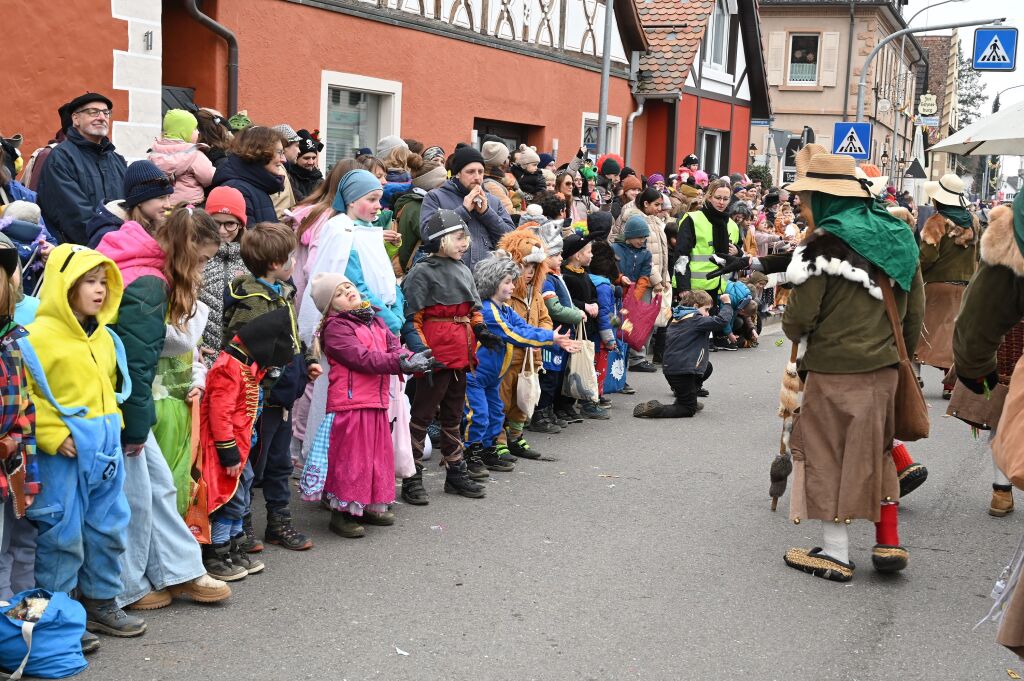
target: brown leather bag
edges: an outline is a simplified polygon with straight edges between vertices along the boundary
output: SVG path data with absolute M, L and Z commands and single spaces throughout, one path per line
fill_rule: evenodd
M 909 359 L 896 306 L 894 295 L 888 276 L 880 271 L 876 279 L 882 291 L 884 301 L 895 339 L 899 355 L 898 374 L 898 381 L 895 398 L 895 430 L 894 437 L 900 440 L 910 442 L 920 440 L 928 437 L 930 426 L 928 411 L 916 374 Z
M 202 479 L 203 463 L 203 454 L 200 439 L 200 411 L 199 400 L 193 400 L 191 412 L 191 457 L 192 461 L 190 497 L 184 520 L 193 535 L 200 544 L 210 544 L 212 540 L 207 491 L 207 483 Z
M 998 426 L 1008 392 L 1007 387 L 1001 383 L 992 388 L 988 396 L 975 393 L 957 380 L 945 415 L 954 417 L 980 430 L 992 430 Z

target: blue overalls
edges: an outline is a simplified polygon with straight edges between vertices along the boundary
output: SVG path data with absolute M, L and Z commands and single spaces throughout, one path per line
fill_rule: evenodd
M 56 592 L 68 592 L 78 586 L 83 597 L 95 599 L 113 599 L 122 592 L 120 557 L 126 547 L 126 532 L 130 517 L 129 505 L 123 491 L 125 476 L 121 446 L 121 418 L 119 413 L 89 418 L 87 407 L 63 407 L 52 393 L 41 365 L 28 336 L 18 340 L 25 368 L 31 375 L 43 396 L 58 412 L 74 440 L 78 456 L 70 458 L 57 453 L 40 453 L 36 458 L 43 487 L 26 514 L 38 529 L 35 570 L 36 583 L 39 587 Z M 127 369 L 124 347 L 116 334 L 107 329 L 114 341 L 117 365 L 123 381 L 122 390 L 115 395 L 118 405 L 131 393 L 131 383 Z

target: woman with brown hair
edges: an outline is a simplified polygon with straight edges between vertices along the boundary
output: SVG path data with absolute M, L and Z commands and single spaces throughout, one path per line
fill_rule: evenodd
M 198 143 L 206 146 L 201 148 L 215 168 L 219 168 L 226 160 L 228 152 L 231 146 L 233 137 L 227 122 L 219 113 L 212 109 L 202 108 L 195 112 L 198 134 Z
M 261 222 L 277 222 L 278 220 L 271 195 L 282 191 L 287 173 L 285 165 L 286 157 L 284 151 L 287 142 L 283 135 L 276 130 L 261 126 L 253 126 L 243 130 L 235 137 L 232 148 L 225 161 L 216 171 L 211 187 L 224 186 L 233 187 L 241 192 L 245 200 L 248 226 Z

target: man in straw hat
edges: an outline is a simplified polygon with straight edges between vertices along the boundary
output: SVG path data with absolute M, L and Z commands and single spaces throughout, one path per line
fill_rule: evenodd
M 877 539 L 871 557 L 876 571 L 894 572 L 905 568 L 909 555 L 899 542 L 897 527 L 899 484 L 893 458 L 894 412 L 899 354 L 881 289 L 892 284 L 904 339 L 911 352 L 918 342 L 923 314 L 923 289 L 914 234 L 873 199 L 868 182 L 857 177 L 852 157 L 828 154 L 821 146 L 811 144 L 797 153 L 797 179 L 785 189 L 799 193 L 805 219 L 813 231 L 795 251 L 787 272 L 787 280 L 794 285 L 783 320 L 783 330 L 792 341 L 804 345 L 798 368 L 804 378 L 804 397 L 791 434 L 795 476 L 791 500 L 791 519 L 797 523 L 807 519 L 823 521 L 823 545 L 812 549 L 792 548 L 784 555 L 787 565 L 826 579 L 845 582 L 853 578 L 854 565 L 849 556 L 847 525 L 857 518 L 875 522 Z

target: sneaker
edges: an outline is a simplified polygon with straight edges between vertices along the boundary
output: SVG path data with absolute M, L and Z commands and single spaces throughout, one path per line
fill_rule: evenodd
M 481 480 L 488 479 L 490 475 L 484 462 L 481 457 L 483 450 L 482 445 L 478 443 L 474 443 L 464 449 L 464 461 L 466 462 L 467 474 L 472 480 Z
M 184 583 L 167 587 L 167 591 L 175 598 L 187 598 L 197 603 L 215 603 L 224 601 L 231 596 L 231 589 L 225 582 L 211 577 L 207 574 Z
M 218 581 L 227 582 L 239 581 L 245 578 L 248 574 L 245 569 L 231 561 L 231 546 L 230 541 L 222 544 L 210 544 L 202 546 L 202 553 L 203 563 L 208 575 Z M 174 596 L 174 586 L 169 590 Z
M 162 589 L 151 591 L 140 599 L 125 607 L 128 610 L 138 610 L 143 611 L 161 609 L 171 604 L 172 598 L 170 594 L 167 590 Z
M 329 525 L 329 530 L 334 533 L 342 537 L 349 538 L 362 538 L 365 534 L 365 529 L 357 522 L 355 518 L 346 512 L 336 510 L 332 510 Z
M 625 395 L 632 395 L 636 393 L 636 390 L 631 387 L 628 383 L 625 383 L 622 388 L 619 392 Z
M 510 450 L 509 446 L 504 443 L 495 443 L 495 445 L 498 455 L 501 460 L 511 463 L 517 463 L 518 459 Z
M 246 541 L 245 533 L 234 536 L 230 542 L 231 552 L 231 560 L 232 564 L 244 569 L 248 575 L 258 574 L 264 570 L 265 564 L 257 557 L 247 552 L 244 548 Z
M 709 397 L 710 395 L 709 391 L 707 389 L 701 388 L 696 391 L 696 396 L 699 397 Z
M 290 514 L 284 513 L 272 513 L 268 515 L 264 538 L 267 543 L 278 545 L 290 550 L 300 551 L 312 548 L 313 542 L 305 535 L 294 528 Z
M 146 623 L 142 618 L 128 614 L 115 604 L 114 599 L 91 599 L 82 597 L 81 601 L 86 611 L 87 618 L 86 625 L 87 630 L 94 633 L 104 633 L 112 636 L 128 638 L 143 635 L 146 630 Z
M 628 370 L 643 373 L 654 373 L 659 370 L 650 362 L 646 360 L 641 361 L 628 367 Z
M 573 404 L 569 404 L 559 411 L 558 415 L 569 423 L 583 423 L 583 417 Z
M 605 395 L 601 395 L 599 399 L 599 405 L 603 408 L 608 408 L 612 406 L 612 400 Z
M 364 525 L 381 526 L 392 526 L 395 522 L 395 514 L 390 511 L 377 512 L 365 510 L 361 518 Z
M 495 446 L 484 448 L 480 453 L 480 458 L 487 470 L 501 472 L 513 472 L 515 467 L 513 463 L 501 459 Z
M 544 410 L 536 409 L 530 421 L 524 428 L 531 432 L 545 434 L 556 434 L 561 432 L 561 428 L 553 420 L 549 419 Z
M 100 640 L 98 636 L 88 631 L 83 633 L 81 640 L 81 647 L 83 655 L 87 655 L 96 652 L 100 646 Z
M 445 493 L 456 494 L 469 498 L 483 498 L 486 493 L 485 488 L 474 481 L 468 475 L 466 462 L 464 460 L 447 464 L 447 473 L 444 488 Z
M 713 348 L 725 351 L 738 351 L 738 346 L 734 343 L 725 338 L 716 338 L 713 342 Z
M 243 517 L 243 528 L 244 538 L 241 546 L 243 551 L 247 553 L 257 553 L 264 550 L 264 545 L 259 539 L 254 530 L 252 522 L 251 512 Z
M 512 453 L 519 458 L 536 460 L 541 458 L 541 453 L 533 449 L 531 445 L 525 441 L 524 437 L 520 436 L 518 439 L 509 442 L 509 448 Z
M 598 404 L 591 402 L 587 402 L 582 405 L 581 414 L 584 418 L 596 420 L 608 420 L 610 417 L 605 409 L 601 408 Z
M 553 405 L 548 407 L 547 408 L 547 417 L 561 430 L 566 429 L 569 424 L 569 421 L 562 417 L 560 414 L 555 412 Z

